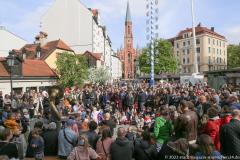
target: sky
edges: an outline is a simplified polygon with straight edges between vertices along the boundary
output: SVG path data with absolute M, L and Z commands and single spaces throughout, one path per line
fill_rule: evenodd
M 0 24 L 6 27 L 10 31 L 21 37 L 31 43 L 33 42 L 35 36 L 40 30 L 40 25 L 41 17 L 54 2 L 56 0 L 0 0 Z M 195 0 L 195 12 L 196 26 L 200 21 L 202 25 L 209 28 L 214 26 L 216 32 L 226 37 L 229 43 L 234 44 L 238 44 L 240 41 L 240 0 Z M 158 0 L 159 2 L 158 9 L 159 7 L 159 29 L 158 33 L 160 38 L 171 38 L 177 35 L 179 31 L 192 26 L 191 15 L 191 0 Z M 111 39 L 113 48 L 115 51 L 123 45 L 124 23 L 126 11 L 127 0 L 80 0 L 83 4 L 89 8 L 95 8 L 99 9 L 102 23 L 107 27 L 107 31 Z M 146 44 L 146 0 L 129 0 L 133 25 L 134 46 L 144 47 Z

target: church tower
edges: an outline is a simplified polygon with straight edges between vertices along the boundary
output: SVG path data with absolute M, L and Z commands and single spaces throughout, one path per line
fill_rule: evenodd
M 132 26 L 132 22 L 130 9 L 129 2 L 127 4 L 126 16 L 125 21 L 125 25 L 124 42 L 124 48 L 120 51 L 119 56 L 123 64 L 123 79 L 134 79 L 134 72 L 135 67 L 134 63 L 136 59 L 137 53 L 136 55 L 136 51 L 133 46 L 133 39 Z

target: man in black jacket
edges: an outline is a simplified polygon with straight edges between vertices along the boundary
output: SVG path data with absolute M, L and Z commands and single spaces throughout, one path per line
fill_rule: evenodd
M 45 145 L 44 148 L 44 155 L 49 156 L 56 156 L 58 153 L 58 138 L 59 130 L 58 132 L 56 124 L 55 122 L 51 122 L 48 126 L 48 130 L 43 133 L 43 137 Z
M 125 137 L 126 133 L 125 129 L 123 127 L 119 127 L 118 129 L 117 136 L 118 136 L 115 142 L 112 143 L 110 151 L 111 156 L 111 160 L 132 160 L 134 149 L 133 143 L 131 142 Z
M 223 156 L 236 156 L 240 157 L 240 110 L 236 109 L 232 112 L 232 120 L 227 124 L 223 126 L 222 127 L 220 131 L 220 138 L 221 148 L 221 152 Z

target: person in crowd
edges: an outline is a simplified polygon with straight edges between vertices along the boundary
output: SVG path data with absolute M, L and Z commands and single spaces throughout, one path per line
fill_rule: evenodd
M 229 106 L 225 105 L 225 107 L 224 105 L 222 109 L 221 120 L 221 126 L 225 125 L 225 124 L 229 123 L 232 118 L 231 111 L 232 113 L 232 110 Z
M 132 160 L 133 155 L 134 151 L 134 147 L 132 142 L 131 142 L 125 137 L 126 133 L 125 129 L 123 127 L 119 127 L 117 131 L 117 139 L 112 143 L 110 151 L 111 156 L 111 160 Z
M 157 158 L 155 153 L 155 149 L 153 144 L 151 142 L 151 137 L 149 132 L 148 131 L 144 131 L 142 134 L 142 138 L 139 143 L 135 145 L 134 150 L 134 156 L 135 160 L 152 160 Z
M 0 155 L 5 155 L 9 157 L 7 158 L 17 158 L 15 159 L 19 158 L 19 156 L 17 146 L 15 143 L 11 142 L 11 140 L 13 136 L 13 135 L 10 129 L 8 128 L 4 128 L 0 133 Z
M 207 102 L 207 100 L 206 96 L 203 95 L 199 97 L 199 105 L 197 107 L 197 111 L 198 115 L 200 118 L 204 116 L 203 115 L 207 114 L 207 110 L 212 106 Z
M 139 111 L 143 113 L 145 109 L 145 105 L 147 98 L 147 96 L 143 89 L 142 88 L 138 94 L 138 104 L 139 106 L 138 107 Z
M 33 149 L 30 144 L 31 144 L 31 141 L 33 137 L 32 136 L 32 131 L 31 131 L 28 137 L 28 144 L 26 153 L 26 157 L 34 157 L 33 150 Z M 40 132 L 40 136 L 43 129 L 43 122 L 42 121 L 38 121 L 34 124 L 34 128 L 32 129 L 36 129 Z
M 221 122 L 221 120 L 218 115 L 219 113 L 217 109 L 213 107 L 212 107 L 208 109 L 207 113 L 209 118 L 205 127 L 204 132 L 205 134 L 209 135 L 212 139 L 213 144 L 214 144 L 217 151 L 220 151 L 220 139 L 219 134 Z
M 56 156 L 58 153 L 58 138 L 59 130 L 58 132 L 56 124 L 55 122 L 51 122 L 50 124 L 49 122 L 48 129 L 45 131 L 44 131 L 42 135 L 44 140 L 44 155 L 47 156 Z
M 232 111 L 232 117 L 231 121 L 227 124 L 223 125 L 220 130 L 220 140 L 221 148 L 220 150 L 222 155 L 225 156 L 240 156 L 240 110 L 236 109 Z
M 72 129 L 73 124 L 75 123 L 73 119 L 68 119 L 66 123 L 66 127 L 60 130 L 58 137 L 58 155 L 60 159 L 67 159 L 72 150 L 76 145 L 78 140 L 78 136 Z
M 229 99 L 229 104 L 232 109 L 240 109 L 240 103 L 238 101 L 238 97 L 236 96 L 230 96 Z
M 0 91 L 0 111 L 4 110 L 3 109 L 4 103 L 3 97 L 3 93 L 4 92 Z
M 203 134 L 202 135 L 201 134 L 197 143 L 199 146 L 199 150 L 195 155 L 196 160 L 208 159 L 212 160 L 210 159 L 218 160 L 222 160 L 222 156 L 221 156 L 220 152 L 215 149 L 215 146 L 213 142 L 211 137 L 209 135 Z
M 197 138 L 197 131 L 198 119 L 197 114 L 193 111 L 189 110 L 189 107 L 187 101 L 184 100 L 180 102 L 180 111 L 182 114 L 178 117 L 175 128 L 175 134 L 177 138 L 186 138 L 189 142 L 191 144 L 195 143 Z
M 126 134 L 126 138 L 130 141 L 134 142 L 135 138 L 136 140 L 136 135 L 133 131 L 133 128 L 134 127 L 130 126 L 129 125 L 128 130 Z
M 183 159 L 187 159 L 187 158 L 189 154 L 189 144 L 187 139 L 185 138 L 180 138 L 174 141 L 169 141 L 169 142 L 164 144 L 158 154 L 156 160 L 169 160 L 173 158 L 174 157 L 178 159 L 179 158 Z
M 88 142 L 91 147 L 96 150 L 96 145 L 99 137 L 96 131 L 97 127 L 97 123 L 94 121 L 90 121 L 88 125 L 89 125 L 89 130 L 86 134 L 87 138 L 88 138 Z
M 33 149 L 33 153 L 34 153 L 35 160 L 43 160 L 44 158 L 44 141 L 42 137 L 40 135 L 41 131 L 38 129 L 33 129 L 32 133 L 31 131 L 32 137 L 32 141 L 31 139 L 30 145 Z
M 161 146 L 164 142 L 168 141 L 173 132 L 173 127 L 170 121 L 169 110 L 167 108 L 163 107 L 163 108 L 160 112 L 160 116 L 156 118 L 155 122 L 154 123 L 154 133 L 156 140 L 157 138 L 157 143 Z
M 111 118 L 111 116 L 109 112 L 107 112 L 106 114 L 105 112 L 104 119 L 102 122 L 102 125 L 106 125 L 106 126 L 110 127 L 110 129 L 113 136 L 114 130 L 115 126 L 116 128 L 116 124 Z
M 97 154 L 101 157 L 102 160 L 110 160 L 111 158 L 110 152 L 110 148 L 112 143 L 113 142 L 112 137 L 111 131 L 109 127 L 104 127 L 101 134 L 101 138 L 97 141 L 96 150 Z
M 94 149 L 93 149 L 89 146 L 87 138 L 83 136 L 80 136 L 78 140 L 77 146 L 73 148 L 71 152 L 67 158 L 67 160 L 94 160 L 98 158 L 99 157 L 97 153 L 96 153 Z

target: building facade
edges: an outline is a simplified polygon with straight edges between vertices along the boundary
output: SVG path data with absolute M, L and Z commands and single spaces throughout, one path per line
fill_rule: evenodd
M 15 56 L 15 60 L 13 68 L 18 68 L 13 70 L 15 71 L 11 73 L 12 77 L 12 84 L 14 93 L 15 93 L 19 94 L 23 92 L 27 92 L 31 90 L 35 90 L 37 91 L 44 90 L 51 86 L 56 85 L 57 81 L 57 76 L 55 72 L 42 60 L 31 59 L 27 59 L 23 60 L 16 55 Z M 2 91 L 4 95 L 5 94 L 10 94 L 11 90 L 10 79 L 10 69 L 7 64 L 7 59 L 5 58 L 1 58 L 0 61 L 0 91 Z
M 137 53 L 133 46 L 133 40 L 132 23 L 130 10 L 129 3 L 127 5 L 126 17 L 125 22 L 125 26 L 124 43 L 124 48 L 120 50 L 120 51 L 118 54 L 119 57 L 122 62 L 123 66 L 122 65 L 123 72 L 123 76 L 121 76 L 125 79 L 132 79 L 136 78 L 134 76 L 135 70 L 134 72 L 135 67 L 134 63 L 137 57 Z
M 120 58 L 114 55 L 112 55 L 111 62 L 112 63 L 111 66 L 111 74 L 112 80 L 117 80 L 121 79 L 122 75 L 122 63 L 120 59 L 118 59 Z
M 201 24 L 199 24 L 195 27 L 196 37 L 196 48 L 198 65 L 198 69 L 200 73 L 202 73 L 206 71 L 219 70 L 227 69 L 227 39 L 223 36 L 215 32 L 213 27 L 210 29 L 201 26 Z M 182 73 L 193 73 L 194 71 L 194 62 L 193 45 L 192 28 L 187 28 L 187 29 L 180 31 L 178 35 L 172 39 L 171 40 L 174 46 L 174 52 L 178 60 L 179 64 L 179 72 Z
M 22 38 L 7 30 L 4 26 L 0 26 L 0 57 L 4 57 L 8 56 L 9 51 L 13 49 L 14 48 L 19 48 L 26 44 L 28 42 L 26 41 Z

